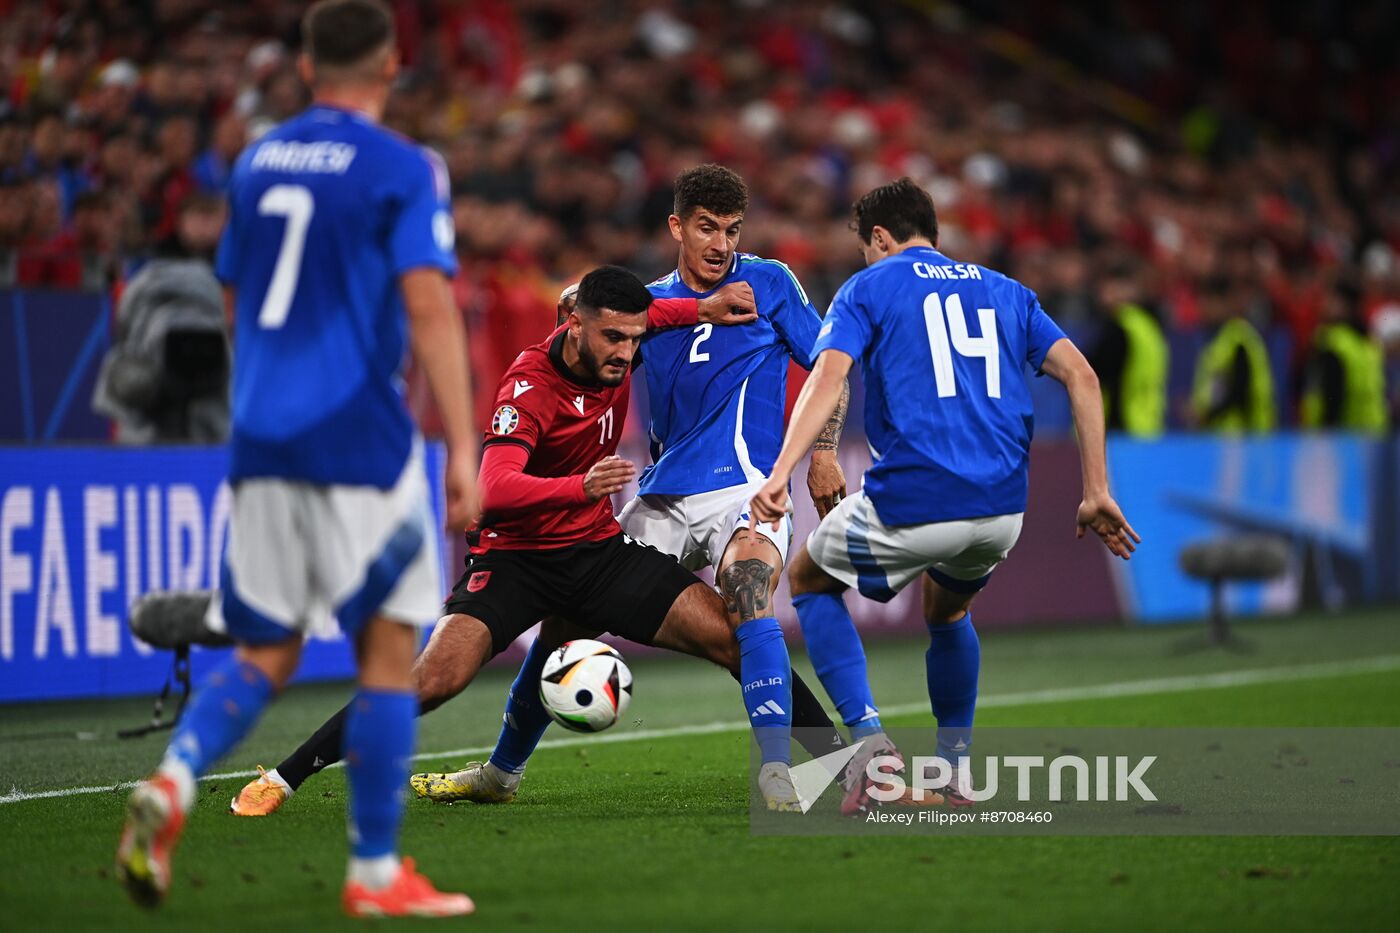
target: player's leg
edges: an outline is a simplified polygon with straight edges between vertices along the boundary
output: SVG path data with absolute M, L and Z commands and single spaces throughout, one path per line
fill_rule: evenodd
M 723 601 L 713 589 L 703 586 L 694 592 L 686 591 L 649 644 L 710 661 L 725 669 L 742 685 L 739 647 L 725 614 Z M 792 717 L 794 736 L 814 758 L 843 746 L 844 742 L 818 698 L 801 675 L 793 671 L 792 680 Z
M 538 637 L 534 640 L 510 689 L 503 719 L 503 726 L 489 762 L 502 772 L 518 776 L 546 730 L 552 721 L 540 700 L 540 680 L 548 655 L 567 641 L 595 636 L 598 632 L 584 629 L 564 619 L 553 616 L 543 620 Z
M 388 617 L 378 617 L 368 622 L 355 640 L 360 668 L 359 689 L 345 711 L 343 737 L 349 789 L 349 822 L 352 853 L 343 898 L 344 909 L 353 916 L 426 914 L 441 915 L 470 913 L 475 907 L 466 895 L 438 893 L 399 854 L 399 834 L 405 812 L 401 789 L 408 775 L 414 745 L 419 704 L 415 689 L 414 659 L 418 638 L 414 627 Z M 459 648 L 466 683 L 489 654 L 489 632 L 476 619 L 458 618 L 452 628 L 463 636 Z
M 980 668 L 980 643 L 972 621 L 970 606 L 980 588 L 968 589 L 952 578 L 944 577 L 941 583 L 932 570 L 923 580 L 923 612 L 931 641 L 925 655 L 928 692 L 933 714 L 938 724 L 936 753 L 956 767 L 960 758 L 968 755 L 971 743 Z M 951 805 L 966 805 L 972 802 L 957 792 L 954 780 L 944 794 Z
M 753 489 L 741 486 L 688 497 L 647 497 L 635 501 L 623 512 L 623 528 L 626 533 L 680 560 L 683 566 L 693 569 L 706 565 L 716 567 L 721 589 L 725 583 L 724 572 L 754 551 L 773 571 L 766 597 L 770 606 L 791 538 L 790 520 L 776 530 L 764 525 L 751 529 L 747 510 Z M 686 648 L 673 644 L 664 645 L 713 661 L 729 670 L 742 687 L 753 680 L 742 676 L 742 659 L 734 649 L 738 643 L 733 631 L 740 623 L 737 614 L 716 615 L 707 611 L 680 617 L 691 630 L 675 634 L 685 640 Z M 778 702 L 791 713 L 791 722 L 801 743 L 815 758 L 844 744 L 822 705 L 805 681 L 793 672 L 789 680 L 791 695 Z
M 725 604 L 727 620 L 732 627 L 740 649 L 741 692 L 764 763 L 791 764 L 791 668 L 785 641 L 772 606 L 772 598 L 782 563 L 780 554 L 772 541 L 743 527 L 734 533 L 717 568 L 716 579 Z
M 402 791 L 414 749 L 418 705 L 413 670 L 419 627 L 429 624 L 438 616 L 437 594 L 441 592 L 440 563 L 420 453 L 416 449 L 394 487 L 388 491 L 367 487 L 328 487 L 322 496 L 310 499 L 303 532 L 317 544 L 312 556 L 315 597 L 331 610 L 341 629 L 354 640 L 360 680 L 345 717 L 344 740 L 348 794 L 348 831 L 351 853 L 341 901 L 350 916 L 456 915 L 469 913 L 475 908 L 466 894 L 440 893 L 415 870 L 411 860 L 400 860 L 399 837 L 405 806 Z M 481 663 L 484 652 L 466 653 L 467 681 Z
M 532 644 L 510 689 L 497 742 L 488 762 L 470 761 L 457 771 L 418 773 L 410 777 L 410 785 L 418 796 L 440 802 L 470 801 L 480 803 L 508 803 L 515 798 L 528 760 L 552 721 L 539 699 L 539 683 L 545 662 L 552 651 L 566 641 L 596 635 L 596 631 L 585 630 L 557 617 L 549 617 L 542 622 L 539 635 Z
M 239 816 L 258 817 L 272 814 L 312 775 L 342 760 L 345 741 L 345 726 L 349 708 L 348 704 L 330 717 L 301 745 L 270 771 L 263 772 L 245 786 L 230 804 L 230 811 Z M 474 675 L 481 662 L 472 663 L 472 647 L 479 622 L 450 613 L 439 620 L 427 645 L 414 661 L 412 669 L 417 715 L 429 712 L 461 692 Z
M 980 669 L 980 644 L 972 619 L 971 605 L 977 594 L 986 586 L 993 570 L 1008 554 L 1020 534 L 1021 514 L 945 523 L 941 529 L 931 525 L 924 536 L 940 535 L 955 542 L 958 550 L 933 564 L 923 578 L 923 610 L 931 641 L 926 653 L 927 685 L 932 711 L 938 723 L 937 754 L 956 765 L 959 758 L 967 755 L 971 743 Z M 949 802 L 960 803 L 965 800 L 954 791 L 949 794 Z
M 853 574 L 846 573 L 845 549 L 852 515 L 861 500 L 858 494 L 846 497 L 822 522 L 809 540 L 799 547 L 791 562 L 788 573 L 791 593 L 810 659 L 820 681 L 855 741 L 883 732 L 870 684 L 863 645 L 845 602 L 844 592 L 849 588 Z M 814 559 L 813 548 L 822 560 Z
M 303 644 L 296 623 L 305 618 L 308 599 L 307 564 L 298 545 L 296 518 L 302 504 L 292 486 L 272 481 L 243 483 L 234 491 L 228 543 L 223 565 L 220 600 L 211 606 L 211 625 L 232 635 L 241 645 L 231 657 L 206 677 L 178 724 L 156 774 L 133 791 L 128 804 L 128 818 L 118 850 L 118 875 L 136 901 L 152 906 L 163 898 L 170 884 L 170 858 L 195 795 L 195 781 L 247 734 L 274 693 L 292 676 Z M 275 613 L 271 617 L 251 608 L 255 604 Z
M 886 528 L 863 491 L 847 497 L 824 518 L 794 559 L 788 575 L 810 656 L 821 681 L 861 746 L 847 767 L 842 813 L 858 816 L 871 806 L 869 791 L 874 782 L 867 769 L 873 757 L 888 756 L 901 762 L 894 770 L 903 770 L 902 755 L 884 732 L 871 691 L 863 647 L 841 594 L 853 585 L 865 596 L 882 602 L 892 598 L 930 563 L 918 548 L 901 539 L 901 529 Z M 920 803 L 937 804 L 944 802 L 940 795 L 929 795 Z
M 548 618 L 568 602 L 568 566 L 577 548 L 570 547 L 548 551 L 493 551 L 474 561 L 457 585 L 445 608 L 457 618 L 468 619 L 478 631 L 472 632 L 473 643 L 465 649 L 480 659 L 473 669 L 506 649 L 541 618 Z M 417 795 L 440 802 L 475 800 L 479 802 L 509 802 L 519 785 L 519 772 L 486 767 L 477 760 L 454 772 L 413 773 L 408 782 Z M 546 642 L 535 660 L 528 658 L 512 689 L 515 694 L 501 737 L 511 756 L 520 756 L 521 767 L 545 729 L 538 718 L 548 716 L 536 703 L 526 709 L 527 683 L 537 684 L 550 641 L 573 637 L 560 621 L 541 629 Z M 464 688 L 458 668 L 420 663 L 419 683 L 423 685 L 425 709 Z M 435 631 L 432 642 L 457 643 L 465 633 L 453 625 Z M 448 654 L 455 659 L 464 649 L 455 647 Z M 519 713 L 514 729 L 509 716 Z
M 517 582 L 514 586 L 515 597 L 503 600 L 510 610 L 504 618 L 493 606 L 502 600 L 481 601 L 476 596 L 489 588 L 494 592 L 529 574 L 518 566 L 526 557 L 503 552 L 477 558 L 461 576 L 444 606 L 429 641 L 412 665 L 419 714 L 428 712 L 460 693 L 488 658 L 494 656 L 493 637 L 485 640 L 489 654 L 477 657 L 482 639 L 479 629 L 528 627 L 524 617 L 535 603 Z M 230 805 L 232 813 L 244 816 L 264 816 L 276 811 L 309 777 L 342 758 L 347 705 L 332 716 L 277 767 L 248 783 Z M 422 796 L 425 782 L 441 774 L 413 775 L 413 786 Z M 488 624 L 470 614 L 473 610 L 494 620 Z

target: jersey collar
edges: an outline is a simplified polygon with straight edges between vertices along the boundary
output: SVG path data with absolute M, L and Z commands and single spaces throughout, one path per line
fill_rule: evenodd
M 702 292 L 694 291 L 685 281 L 678 266 L 674 273 L 676 282 L 688 292 L 691 296 L 699 298 L 707 297 L 728 283 L 732 277 L 736 274 L 740 258 L 740 254 L 736 251 L 733 255 L 731 265 L 719 283 L 709 290 Z

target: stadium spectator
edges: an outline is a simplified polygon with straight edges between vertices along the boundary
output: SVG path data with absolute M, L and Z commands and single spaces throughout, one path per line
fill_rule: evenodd
M 101 135 L 107 136 L 120 130 L 130 118 L 132 104 L 140 79 L 140 71 L 134 63 L 125 59 L 117 59 L 104 66 L 98 76 L 95 89 L 86 96 L 83 110 L 93 122 Z
M 1382 349 L 1387 393 L 1387 414 L 1389 425 L 1392 431 L 1400 426 L 1400 306 L 1385 306 L 1378 310 L 1372 321 L 1372 334 Z
M 27 253 L 22 260 L 19 284 L 32 287 L 63 288 L 93 292 L 105 292 L 116 283 L 120 271 L 116 248 L 116 229 L 113 212 L 107 196 L 101 192 L 89 191 L 77 196 L 68 228 L 47 243 Z
M 1153 437 L 1162 434 L 1166 426 L 1169 348 L 1161 327 L 1154 315 L 1141 305 L 1132 266 L 1121 262 L 1108 268 L 1099 288 L 1098 311 L 1102 318 L 1100 335 L 1088 358 L 1099 378 L 1104 400 L 1107 429 L 1142 437 Z
M 1276 404 L 1274 384 L 1268 352 L 1258 331 L 1238 308 L 1228 283 L 1217 278 L 1207 284 L 1201 308 L 1203 321 L 1213 332 L 1197 361 L 1192 396 L 1192 414 L 1197 425 L 1206 429 L 1230 432 L 1261 432 L 1270 430 L 1276 426 Z
M 1355 291 L 1335 288 L 1329 294 L 1325 308 L 1323 322 L 1314 333 L 1312 348 L 1304 372 L 1304 384 L 1299 423 L 1310 428 L 1336 428 L 1369 433 L 1384 433 L 1389 426 L 1385 385 L 1385 368 L 1381 344 L 1370 337 L 1359 318 Z
M 28 227 L 31 204 L 30 188 L 28 182 L 12 180 L 0 180 L 0 288 L 10 288 L 18 284 L 20 251 Z

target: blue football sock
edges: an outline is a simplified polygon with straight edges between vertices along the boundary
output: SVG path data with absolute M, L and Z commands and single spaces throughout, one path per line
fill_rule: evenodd
M 543 668 L 550 652 L 537 638 L 532 644 L 519 672 L 511 686 L 503 720 L 503 725 L 495 747 L 490 757 L 490 763 L 503 771 L 517 773 L 521 771 L 549 725 L 551 720 L 540 699 L 540 680 Z
M 841 594 L 807 593 L 793 598 L 810 659 L 822 684 L 851 733 L 853 740 L 883 731 L 870 687 L 863 646 Z
M 961 620 L 948 624 L 929 624 L 930 645 L 926 653 L 927 684 L 933 713 L 938 722 L 937 754 L 956 765 L 958 757 L 967 755 L 971 744 L 980 662 L 980 643 L 969 611 Z
M 167 752 L 167 758 L 181 762 L 189 769 L 191 778 L 197 778 L 235 746 L 250 730 L 273 695 L 272 684 L 259 668 L 233 657 L 209 674 L 181 717 Z
M 763 617 L 743 622 L 736 630 L 741 656 L 740 678 L 744 700 L 764 762 L 791 763 L 791 713 L 792 706 L 790 661 L 781 629 L 775 617 Z
M 349 786 L 349 833 L 353 857 L 368 859 L 396 854 L 400 826 L 404 815 L 405 791 L 416 731 L 417 699 L 412 691 L 373 690 L 361 687 L 351 701 L 346 720 L 344 746 Z

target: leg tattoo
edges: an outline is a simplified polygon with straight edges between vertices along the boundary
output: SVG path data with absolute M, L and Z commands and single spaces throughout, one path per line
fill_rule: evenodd
M 775 569 L 760 558 L 751 558 L 737 561 L 723 571 L 720 576 L 720 587 L 728 612 L 738 617 L 740 623 L 769 615 L 770 588 Z

